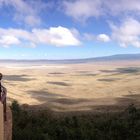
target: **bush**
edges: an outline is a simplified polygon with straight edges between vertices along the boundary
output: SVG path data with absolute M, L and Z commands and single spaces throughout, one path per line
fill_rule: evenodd
M 94 140 L 139 140 L 140 138 L 140 130 L 139 132 L 140 124 L 140 110 L 136 109 L 134 105 L 130 105 L 125 111 L 118 113 L 101 114 L 91 115 L 91 114 L 76 116 L 66 116 L 56 117 L 49 114 L 51 112 L 43 111 L 35 111 L 37 112 L 30 111 L 26 111 L 26 110 L 21 108 L 18 102 L 14 101 L 12 104 L 11 108 L 13 113 L 13 140 Z

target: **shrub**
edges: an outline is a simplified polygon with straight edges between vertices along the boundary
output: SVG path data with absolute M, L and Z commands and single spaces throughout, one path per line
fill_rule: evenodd
M 57 117 L 50 115 L 50 112 L 46 111 L 26 111 L 26 110 L 21 108 L 21 107 L 16 100 L 12 104 L 11 108 L 13 113 L 13 140 L 94 140 L 139 140 L 140 138 L 140 130 L 139 132 L 140 124 L 140 110 L 135 107 L 134 105 L 130 105 L 125 111 L 116 113 L 111 113 L 107 114 L 105 113 L 93 115 L 89 114 L 85 115 L 65 116 Z

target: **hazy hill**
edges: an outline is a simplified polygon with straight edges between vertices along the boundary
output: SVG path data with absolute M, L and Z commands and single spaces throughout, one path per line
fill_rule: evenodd
M 99 62 L 114 61 L 119 61 L 121 60 L 126 61 L 124 60 L 129 61 L 140 60 L 140 54 L 120 54 L 116 55 L 109 56 L 97 57 L 93 58 L 77 59 L 72 59 L 56 60 L 41 59 L 31 60 L 26 60 L 22 59 L 24 60 L 8 59 L 0 59 L 0 63 L 15 63 L 19 64 L 22 63 L 20 64 L 25 63 L 40 64 L 47 63 L 52 64 L 50 63 L 55 64 L 60 64 L 58 63 L 62 64 L 60 63 L 64 64 L 69 63 L 67 64 L 72 63 L 82 63 L 95 62 Z

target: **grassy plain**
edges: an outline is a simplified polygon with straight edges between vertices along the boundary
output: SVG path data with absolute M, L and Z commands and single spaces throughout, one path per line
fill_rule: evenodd
M 114 62 L 104 62 L 92 63 L 70 64 L 47 64 L 43 66 L 33 66 L 29 65 L 24 67 L 19 66 L 3 65 L 5 64 L 0 65 L 0 72 L 4 73 L 3 83 L 8 91 L 8 102 L 11 102 L 13 100 L 17 100 L 21 104 L 27 104 L 35 106 L 43 107 L 47 107 L 55 111 L 61 111 L 59 112 L 68 111 L 87 111 L 91 110 L 100 111 L 103 109 L 107 110 L 116 109 L 116 110 L 129 105 L 129 104 L 133 103 L 138 107 L 140 103 L 140 61 L 130 61 L 132 62 L 124 61 L 116 61 Z

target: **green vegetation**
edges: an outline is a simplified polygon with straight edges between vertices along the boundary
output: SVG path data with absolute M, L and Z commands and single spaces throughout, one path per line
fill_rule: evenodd
M 74 115 L 66 116 L 59 116 L 51 114 L 49 111 L 34 111 L 22 109 L 16 101 L 14 101 L 11 107 L 13 115 L 13 140 L 140 140 L 140 110 L 136 109 L 134 105 L 130 105 L 127 109 L 122 112 L 116 113 L 108 113 L 92 115 L 94 114 L 81 115 L 77 115 L 73 116 Z

